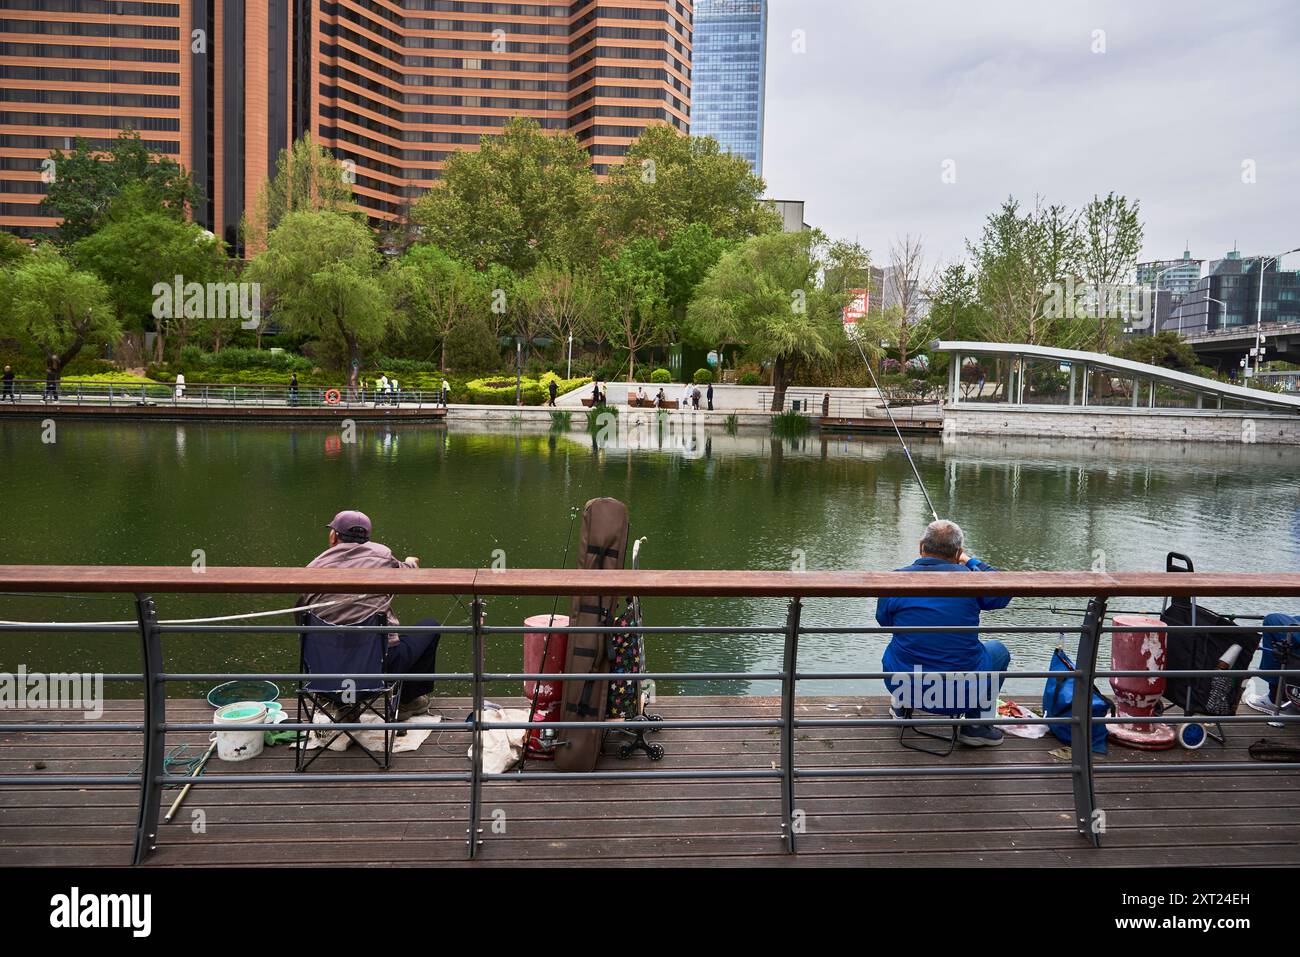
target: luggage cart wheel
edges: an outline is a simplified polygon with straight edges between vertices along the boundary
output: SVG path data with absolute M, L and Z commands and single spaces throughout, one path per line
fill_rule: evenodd
M 665 753 L 664 747 L 656 744 L 656 745 L 648 745 L 648 756 L 651 761 L 659 761 L 664 757 Z
M 660 723 L 664 720 L 662 715 L 655 714 L 651 714 L 644 717 L 653 724 L 648 730 L 649 733 L 659 733 L 662 729 L 653 725 L 655 723 Z
M 618 756 L 620 759 L 625 760 L 629 758 L 633 752 L 633 750 L 630 746 L 624 745 L 619 747 Z

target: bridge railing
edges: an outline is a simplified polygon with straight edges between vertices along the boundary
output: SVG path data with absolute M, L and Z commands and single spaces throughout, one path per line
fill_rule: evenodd
M 471 759 L 464 772 L 224 773 L 202 777 L 203 787 L 320 783 L 464 782 L 469 788 L 467 855 L 474 858 L 483 840 L 481 793 L 484 783 L 548 780 L 685 779 L 768 779 L 780 782 L 779 834 L 788 853 L 798 852 L 796 783 L 809 779 L 877 776 L 1068 775 L 1072 783 L 1075 825 L 1083 838 L 1100 847 L 1102 836 L 1096 825 L 1095 774 L 1106 773 L 1241 772 L 1243 762 L 1171 761 L 1094 764 L 1091 747 L 1073 747 L 1069 765 L 1004 764 L 847 767 L 800 767 L 794 744 L 800 728 L 1043 723 L 1044 719 L 998 718 L 801 718 L 794 716 L 798 683 L 823 680 L 882 680 L 892 676 L 884 671 L 807 671 L 798 667 L 801 641 L 817 636 L 964 631 L 977 634 L 1077 634 L 1079 641 L 1074 670 L 1004 672 L 1002 678 L 1055 678 L 1073 681 L 1072 713 L 1051 723 L 1070 725 L 1073 741 L 1090 741 L 1094 724 L 1170 721 L 1170 716 L 1106 718 L 1091 714 L 1092 688 L 1096 678 L 1150 676 L 1148 671 L 1098 670 L 1096 658 L 1104 634 L 1130 629 L 1105 626 L 1107 602 L 1119 596 L 1300 597 L 1300 574 L 999 572 L 990 574 L 712 571 L 594 571 L 568 570 L 215 568 L 104 566 L 0 566 L 0 593 L 114 593 L 135 595 L 135 622 L 50 622 L 0 621 L 0 632 L 139 634 L 142 672 L 101 675 L 105 681 L 143 683 L 143 722 L 2 722 L 0 732 L 140 732 L 144 756 L 138 774 L 0 775 L 0 786 L 138 786 L 139 806 L 132 861 L 140 864 L 157 846 L 159 812 L 164 787 L 194 782 L 165 769 L 165 741 L 167 733 L 229 729 L 212 723 L 172 722 L 166 717 L 169 683 L 247 679 L 305 681 L 305 673 L 177 673 L 164 667 L 163 637 L 178 634 L 300 633 L 298 626 L 162 620 L 154 596 L 164 594 L 328 594 L 461 595 L 469 597 L 470 624 L 460 626 L 400 627 L 403 632 L 435 631 L 468 639 L 472 663 L 469 672 L 391 674 L 387 677 L 470 682 L 473 702 L 468 720 L 438 725 L 469 736 Z M 782 637 L 782 664 L 778 670 L 734 672 L 645 672 L 637 680 L 674 681 L 775 680 L 781 687 L 780 717 L 670 720 L 655 723 L 662 729 L 773 728 L 780 733 L 780 757 L 772 768 L 657 769 L 486 773 L 482 765 L 484 729 L 574 728 L 628 730 L 626 721 L 484 723 L 485 687 L 489 682 L 627 680 L 629 675 L 493 672 L 485 666 L 488 640 L 523 634 L 523 626 L 487 626 L 483 606 L 488 597 L 574 595 L 710 598 L 784 598 L 787 603 L 784 621 L 749 627 L 643 626 L 631 629 L 645 636 L 759 634 Z M 825 627 L 802 622 L 805 599 L 949 595 L 1086 598 L 1088 605 L 1078 625 L 1002 627 Z M 1165 671 L 1167 676 L 1275 676 L 1300 674 L 1300 669 L 1255 669 Z M 1220 723 L 1300 721 L 1300 716 L 1228 715 L 1211 718 Z M 337 723 L 331 729 L 375 731 L 405 727 L 396 723 Z M 555 633 L 626 633 L 626 626 L 548 628 Z M 1298 764 L 1252 761 L 1252 769 L 1298 771 Z M 1175 641 L 1202 628 L 1168 626 L 1160 629 Z M 287 721 L 275 728 L 306 733 L 321 726 Z M 339 632 L 373 632 L 373 627 L 333 626 Z M 375 678 L 379 675 L 319 675 L 315 678 Z M 1242 634 L 1259 632 L 1259 627 L 1237 627 Z

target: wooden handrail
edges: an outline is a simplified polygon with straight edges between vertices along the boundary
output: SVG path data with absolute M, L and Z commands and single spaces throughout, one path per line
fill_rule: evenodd
M 294 567 L 209 567 L 199 572 L 188 566 L 0 565 L 0 591 L 127 593 L 341 593 L 531 595 L 587 594 L 702 597 L 871 597 L 883 595 L 1008 595 L 1024 597 L 1157 596 L 1300 597 L 1300 573 L 1098 573 L 1063 571 L 1008 571 L 975 575 L 959 572 L 914 573 L 855 571 L 760 571 L 691 569 L 595 571 L 571 569 L 329 569 Z

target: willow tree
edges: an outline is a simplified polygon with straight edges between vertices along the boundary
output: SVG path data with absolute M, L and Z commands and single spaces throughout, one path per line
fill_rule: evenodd
M 355 391 L 365 351 L 378 345 L 390 331 L 399 331 L 401 316 L 393 310 L 389 288 L 381 273 L 381 257 L 368 226 L 347 215 L 325 211 L 297 211 L 288 213 L 268 236 L 266 248 L 250 262 L 244 278 L 261 284 L 266 298 L 274 301 L 274 317 L 292 334 L 316 338 L 346 359 L 349 387 Z
M 77 269 L 51 245 L 41 245 L 6 273 L 0 286 L 0 335 L 37 346 L 57 375 L 88 345 L 108 345 L 117 341 L 122 332 L 105 283 L 93 273 Z
M 275 175 L 263 181 L 252 207 L 246 211 L 240 227 L 243 240 L 247 249 L 254 254 L 264 248 L 268 236 L 288 213 L 303 210 L 326 211 L 358 215 L 352 185 L 355 181 L 355 167 L 349 162 L 340 161 L 307 133 L 279 152 Z
M 848 295 L 836 286 L 828 286 L 824 280 L 831 249 L 824 234 L 817 229 L 791 233 L 775 233 L 756 236 L 724 254 L 702 281 L 686 313 L 696 338 L 743 343 L 750 358 L 772 363 L 774 393 L 771 411 L 778 412 L 784 407 L 785 393 L 801 365 L 829 359 L 844 337 L 841 312 Z

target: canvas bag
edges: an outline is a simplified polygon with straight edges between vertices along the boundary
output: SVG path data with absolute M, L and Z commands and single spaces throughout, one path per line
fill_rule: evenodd
M 1075 680 L 1071 677 L 1047 678 L 1043 698 L 1044 718 L 1071 717 Z M 1092 751 L 1106 754 L 1108 726 L 1104 724 L 1095 724 L 1092 728 Z M 1101 717 L 1113 713 L 1113 705 L 1093 687 L 1092 692 L 1092 716 Z M 1056 648 L 1049 667 L 1049 671 L 1074 671 L 1076 666 L 1061 648 Z M 1069 724 L 1060 724 L 1048 722 L 1048 727 L 1052 734 L 1066 744 L 1071 743 L 1073 726 Z
M 628 511 L 625 504 L 613 498 L 598 498 L 587 501 L 583 512 L 577 560 L 579 569 L 608 570 L 623 568 L 629 529 Z M 561 703 L 561 721 L 602 721 L 606 719 L 609 681 L 565 681 Z M 586 772 L 593 770 L 599 757 L 604 729 L 569 729 L 555 752 L 556 770 Z M 607 634 L 570 632 L 564 670 L 566 674 L 609 673 Z M 614 607 L 619 599 L 612 595 L 576 595 L 571 599 L 570 627 L 611 625 L 614 620 Z

